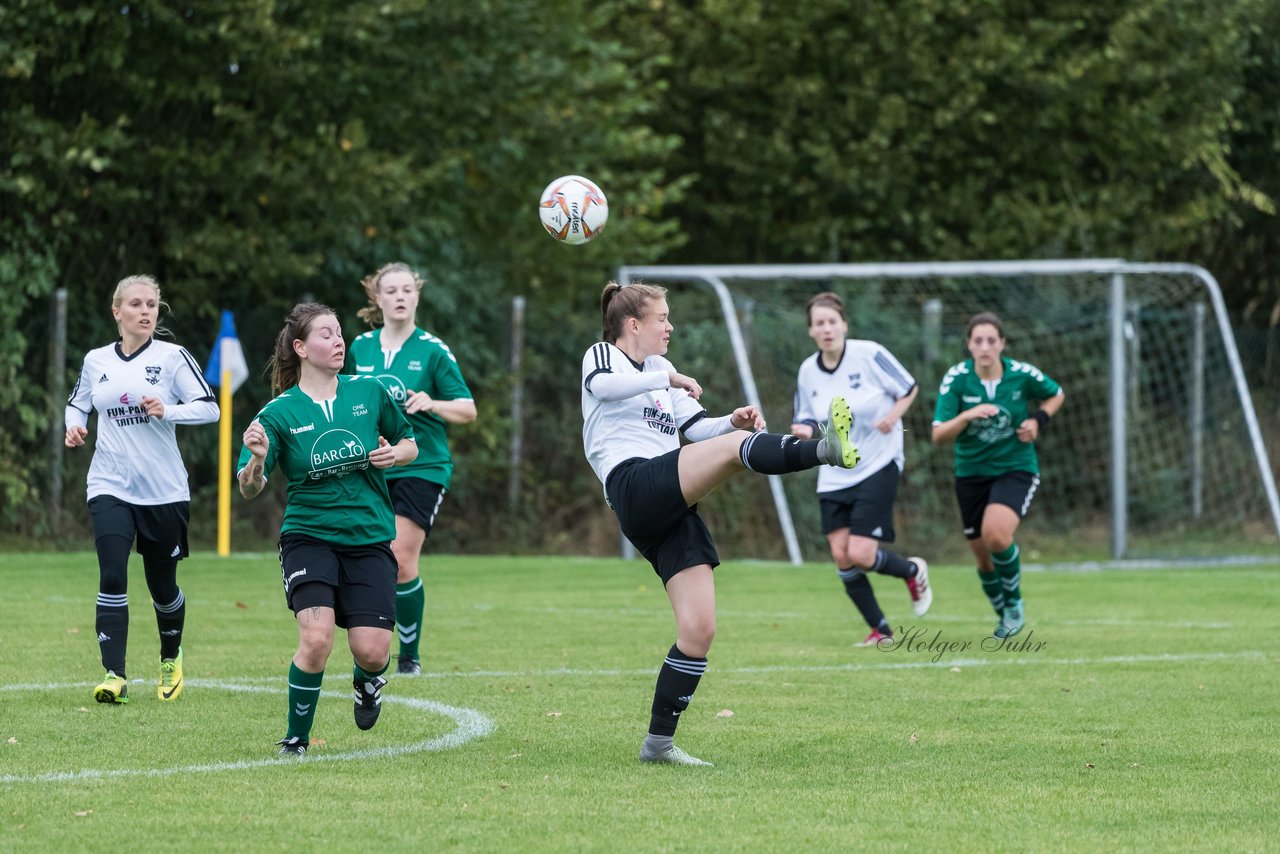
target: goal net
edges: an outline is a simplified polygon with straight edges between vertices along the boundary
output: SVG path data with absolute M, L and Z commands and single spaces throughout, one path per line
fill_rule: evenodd
M 789 429 L 797 368 L 816 348 L 807 334 L 805 304 L 817 292 L 834 291 L 845 301 L 850 336 L 884 344 L 914 375 L 922 390 L 906 418 L 906 468 L 896 503 L 898 544 L 904 552 L 961 557 L 966 553 L 954 496 L 953 446 L 931 444 L 931 421 L 940 380 L 947 367 L 967 357 L 963 334 L 970 316 L 992 310 L 1004 321 L 1008 356 L 1032 363 L 1063 384 L 1066 405 L 1038 444 L 1042 484 L 1020 537 L 1031 560 L 1079 561 L 1118 558 L 1204 558 L 1274 551 L 1280 527 L 1280 503 L 1217 284 L 1208 273 L 1194 266 L 1086 260 L 931 264 L 623 267 L 619 281 L 660 283 L 672 290 L 672 361 L 703 384 L 708 410 L 717 415 L 745 401 L 760 402 L 773 432 Z M 726 556 L 827 560 L 811 473 L 783 478 L 739 478 L 704 508 Z M 751 542 L 767 541 L 766 554 L 734 552 L 734 534 L 764 526 L 778 532 L 776 537 L 740 537 Z

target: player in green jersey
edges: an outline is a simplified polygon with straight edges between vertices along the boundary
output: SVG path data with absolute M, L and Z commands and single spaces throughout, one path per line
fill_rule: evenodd
M 971 358 L 952 366 L 941 381 L 931 434 L 934 444 L 955 441 L 956 490 L 965 535 L 976 558 L 983 589 L 1001 621 L 993 633 L 1000 639 L 1018 634 L 1026 621 L 1020 582 L 1019 547 L 1013 539 L 1039 485 L 1039 469 L 1034 443 L 1063 404 L 1064 393 L 1059 384 L 1033 365 L 1003 356 L 1006 341 L 1002 322 L 993 313 L 980 313 L 969 320 L 966 337 Z
M 395 619 L 395 560 L 389 545 L 396 530 L 384 470 L 411 463 L 418 455 L 412 428 L 378 382 L 340 375 L 346 351 L 337 317 L 329 307 L 308 302 L 294 307 L 279 335 L 271 361 L 273 390 L 279 395 L 263 407 L 244 433 L 238 475 L 241 494 L 249 500 L 260 494 L 269 475 L 278 470 L 286 481 L 286 507 L 281 531 L 280 558 L 286 601 L 296 616 L 300 640 L 288 674 L 288 730 L 280 745 L 281 756 L 305 754 L 336 626 L 347 628 L 348 644 L 354 658 L 355 722 L 364 731 L 376 724 L 390 655 L 391 630 Z
M 377 378 L 401 407 L 413 428 L 420 454 L 412 464 L 389 471 L 386 475 L 395 514 L 395 538 L 391 546 L 397 562 L 396 619 L 399 647 L 397 673 L 415 676 L 421 672 L 420 644 L 425 598 L 419 567 L 421 549 L 432 528 L 454 471 L 446 432 L 449 424 L 468 424 L 476 419 L 476 405 L 452 352 L 442 340 L 416 326 L 415 314 L 424 282 L 407 264 L 389 263 L 362 281 L 370 305 L 359 311 L 360 318 L 377 327 L 353 340 L 347 359 L 346 372 Z

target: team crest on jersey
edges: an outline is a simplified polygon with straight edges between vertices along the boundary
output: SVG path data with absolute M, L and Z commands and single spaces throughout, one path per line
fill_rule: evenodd
M 382 385 L 394 402 L 401 406 L 405 406 L 408 396 L 408 392 L 407 388 L 401 380 L 393 374 L 387 373 L 376 375 L 376 378 Z
M 1014 431 L 1010 413 L 1000 407 L 998 412 L 993 416 L 986 418 L 975 419 L 966 430 L 980 441 L 989 444 L 998 442 L 1012 436 Z
M 851 389 L 858 389 L 861 385 L 861 376 L 860 372 L 855 372 L 848 375 L 850 386 Z
M 341 429 L 333 429 L 325 432 L 316 438 L 310 453 L 310 469 L 308 477 L 313 480 L 334 476 L 343 476 L 351 472 L 368 468 L 368 454 L 363 442 L 354 434 L 349 431 Z
M 158 384 L 161 370 L 161 366 L 146 366 L 145 369 L 147 375 L 146 380 L 150 384 L 154 385 Z

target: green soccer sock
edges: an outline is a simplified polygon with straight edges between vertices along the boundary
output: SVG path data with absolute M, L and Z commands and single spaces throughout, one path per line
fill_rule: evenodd
M 1003 591 L 1003 586 L 999 575 L 997 571 L 984 572 L 979 568 L 978 573 L 983 590 L 990 602 L 997 615 L 1002 615 L 1005 601 Z
M 399 654 L 401 658 L 420 660 L 419 647 L 422 620 L 424 615 L 425 595 L 421 579 L 418 577 L 409 582 L 397 584 L 396 601 L 396 626 L 399 639 Z
M 289 705 L 287 738 L 297 737 L 306 742 L 309 738 L 321 689 L 324 672 L 312 673 L 305 672 L 291 662 L 288 678 L 288 691 Z
M 1001 582 L 1006 603 L 1020 601 L 1022 597 L 1020 586 L 1020 551 L 1017 543 L 1012 543 L 1010 547 L 1002 552 L 992 553 L 991 558 Z

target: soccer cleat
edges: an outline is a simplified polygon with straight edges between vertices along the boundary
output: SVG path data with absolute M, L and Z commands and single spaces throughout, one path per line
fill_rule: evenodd
M 358 680 L 354 681 L 355 694 L 354 716 L 357 727 L 362 730 L 369 730 L 375 725 L 379 717 L 381 700 L 380 691 L 387 681 L 384 677 L 375 677 L 370 680 L 362 682 Z
M 402 675 L 421 675 L 421 662 L 417 659 L 403 656 L 397 656 L 398 663 L 397 666 L 397 674 Z
M 280 747 L 279 754 L 280 757 L 300 757 L 304 756 L 309 746 L 309 742 L 297 736 L 288 736 L 277 743 Z
M 660 752 L 650 753 L 643 746 L 639 756 L 641 762 L 660 764 L 670 764 L 713 767 L 712 763 L 702 760 L 687 753 L 676 745 L 672 745 Z
M 1025 623 L 1025 617 L 1022 600 L 1014 600 L 1006 605 L 1002 613 L 1001 623 L 995 629 L 994 636 L 1001 639 L 1012 637 L 1021 631 Z
M 918 572 L 916 576 L 905 579 L 910 595 L 912 603 L 912 609 L 915 616 L 920 617 L 927 613 L 932 604 L 933 594 L 929 580 L 927 562 L 921 557 L 911 557 L 907 559 L 918 567 Z
M 853 468 L 860 460 L 859 451 L 851 441 L 850 434 L 853 419 L 847 401 L 838 395 L 832 398 L 829 408 L 827 421 L 822 430 L 821 440 L 823 444 L 825 458 L 832 465 L 843 468 Z
M 122 677 L 117 675 L 112 671 L 107 671 L 103 682 L 95 687 L 93 694 L 95 700 L 100 703 L 115 704 L 127 704 L 129 700 L 127 693 L 127 681 Z
M 874 647 L 887 646 L 893 644 L 893 635 L 884 633 L 877 629 L 872 629 L 863 641 L 854 645 L 857 647 Z
M 174 701 L 181 695 L 183 688 L 183 654 L 180 647 L 177 657 L 173 659 L 163 659 L 160 664 L 159 679 L 157 690 L 157 698 L 162 701 Z

